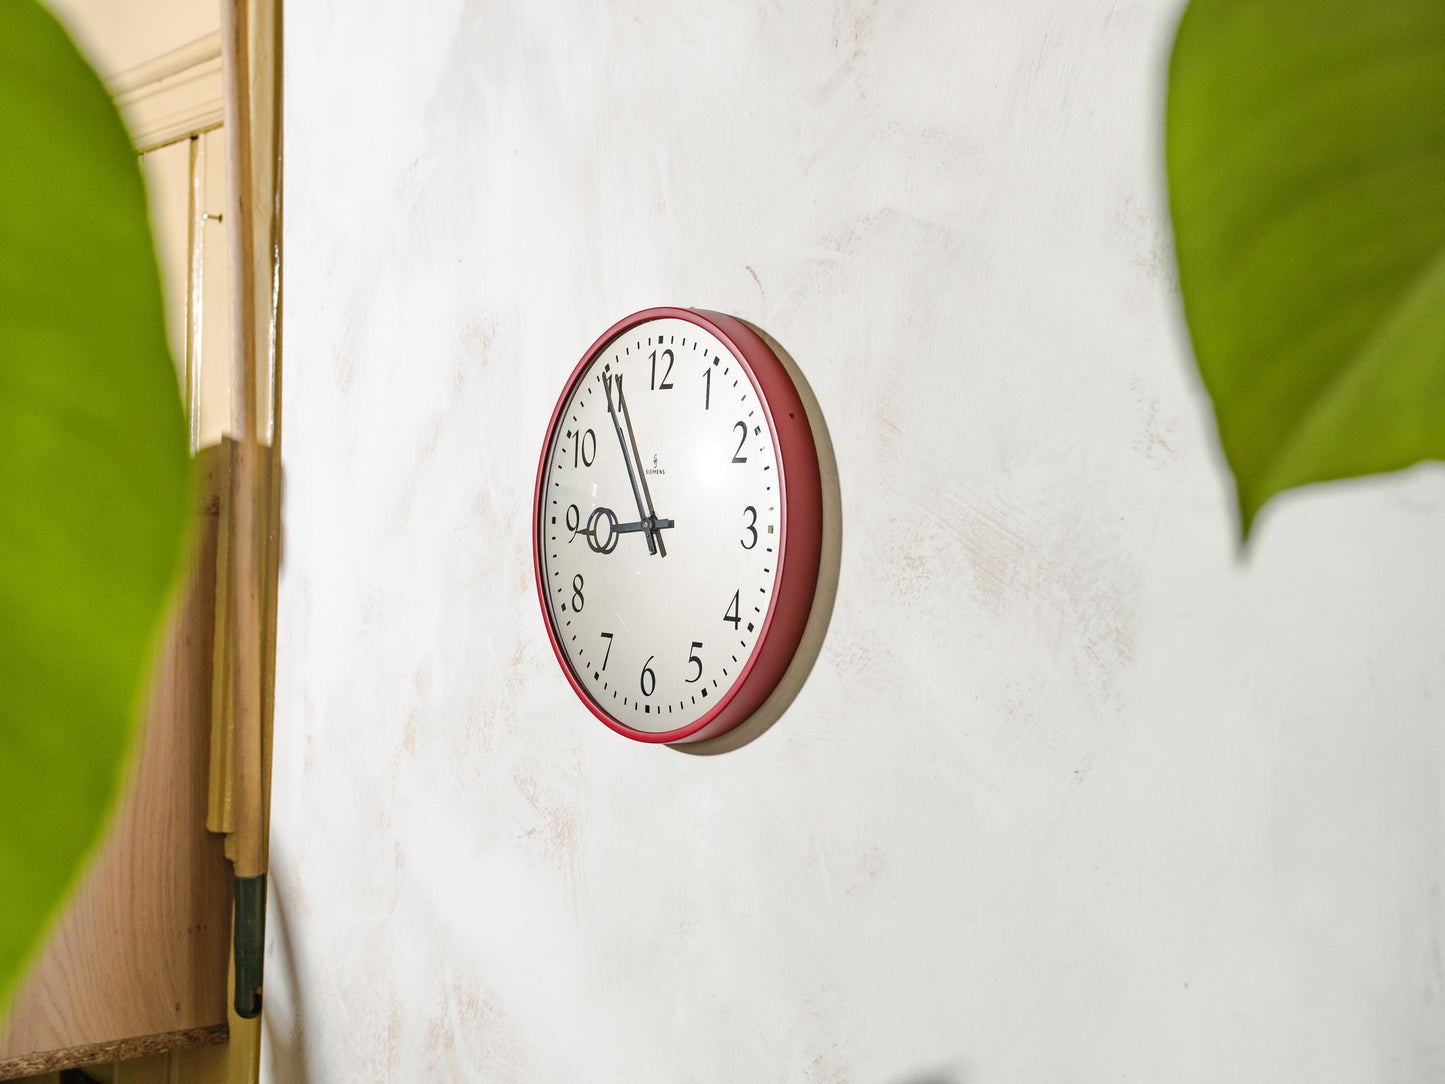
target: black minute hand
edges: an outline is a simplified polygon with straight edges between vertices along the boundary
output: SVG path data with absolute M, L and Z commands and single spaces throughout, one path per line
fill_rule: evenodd
M 657 546 L 661 556 L 665 558 L 667 554 L 659 528 L 662 523 L 657 517 L 651 501 L 641 455 L 638 450 L 629 410 L 618 375 L 618 406 L 627 429 L 627 434 L 641 487 L 641 499 L 646 505 L 646 510 L 640 513 L 643 523 L 648 525 L 649 534 L 656 537 Z
M 603 378 L 607 405 L 621 449 L 637 507 L 640 521 L 644 524 L 649 524 L 649 516 L 644 506 L 633 462 L 612 395 L 613 376 L 605 372 Z M 643 530 L 650 553 L 656 553 L 657 549 L 652 530 L 649 526 Z M 620 373 L 615 378 L 619 400 L 622 394 L 622 377 Z

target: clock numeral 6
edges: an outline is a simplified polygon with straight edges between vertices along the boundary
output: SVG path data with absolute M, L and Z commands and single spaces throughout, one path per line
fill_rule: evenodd
M 751 540 L 746 542 L 739 541 L 742 548 L 749 550 L 754 548 L 757 543 L 759 536 L 756 526 L 757 518 L 757 513 L 755 507 L 749 506 L 744 509 L 744 516 L 750 516 L 750 522 L 745 526 L 745 530 L 751 535 Z
M 583 610 L 585 599 L 583 593 L 584 582 L 583 577 L 580 573 L 574 576 L 573 581 L 572 607 L 574 611 L 579 612 Z
M 651 696 L 655 689 L 656 680 L 654 671 L 650 668 L 650 664 L 655 656 L 649 656 L 642 669 L 640 677 L 640 687 L 643 696 Z
M 740 420 L 735 423 L 734 429 L 742 430 L 737 450 L 730 461 L 735 464 L 747 462 L 747 457 L 740 455 L 747 435 L 747 426 L 745 422 Z
M 740 589 L 734 593 L 730 604 L 725 613 L 723 620 L 732 623 L 736 631 L 741 621 L 740 612 Z
M 574 447 L 574 467 L 580 466 L 591 466 L 595 459 L 597 442 L 594 430 L 590 428 L 584 432 L 578 431 L 572 431 Z
M 686 683 L 694 683 L 701 679 L 703 672 L 703 664 L 701 660 L 695 653 L 695 649 L 699 649 L 704 646 L 702 642 L 693 641 L 690 646 L 694 653 L 690 653 L 688 661 L 696 665 L 696 672 L 694 676 L 686 679 Z

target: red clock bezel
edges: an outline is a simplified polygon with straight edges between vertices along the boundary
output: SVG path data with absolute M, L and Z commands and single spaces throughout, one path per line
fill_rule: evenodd
M 534 489 L 533 538 L 534 573 L 539 603 L 552 649 L 574 692 L 594 715 L 614 731 L 639 742 L 679 744 L 707 740 L 733 729 L 755 713 L 781 681 L 799 646 L 814 601 L 822 548 L 822 498 L 819 462 L 814 436 L 801 397 L 781 360 L 751 327 L 734 317 L 713 311 L 664 306 L 637 311 L 614 324 L 586 351 L 568 379 L 554 409 L 545 436 Z M 548 602 L 543 578 L 540 528 L 546 470 L 566 404 L 589 367 L 612 341 L 640 323 L 665 317 L 685 320 L 715 336 L 739 363 L 754 387 L 778 454 L 780 526 L 779 556 L 774 574 L 774 588 L 758 639 L 738 678 L 710 712 L 686 726 L 665 732 L 642 732 L 612 717 L 592 699 L 568 660 Z

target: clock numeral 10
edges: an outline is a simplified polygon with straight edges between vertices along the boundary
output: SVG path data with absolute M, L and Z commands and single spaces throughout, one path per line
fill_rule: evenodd
M 668 380 L 674 359 L 673 351 L 666 349 L 661 353 L 666 365 L 661 384 L 658 384 L 656 371 L 658 356 L 656 349 L 651 354 L 651 390 L 671 390 L 674 385 Z
M 572 431 L 574 447 L 574 467 L 580 466 L 591 466 L 595 459 L 597 442 L 594 430 L 590 428 L 583 433 L 579 431 Z

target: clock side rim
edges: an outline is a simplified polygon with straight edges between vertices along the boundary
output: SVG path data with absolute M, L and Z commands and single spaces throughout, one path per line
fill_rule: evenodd
M 565 382 L 546 429 L 535 482 L 532 520 L 534 577 L 540 609 L 553 653 L 579 701 L 610 730 L 644 744 L 684 744 L 713 738 L 741 724 L 759 708 L 782 679 L 797 650 L 814 600 L 821 555 L 822 515 L 821 479 L 815 441 L 800 395 L 784 366 L 764 340 L 739 318 L 711 310 L 658 306 L 636 311 L 613 324 L 589 346 Z M 742 366 L 754 388 L 772 437 L 778 465 L 780 536 L 773 590 L 758 639 L 738 677 L 712 710 L 691 723 L 670 731 L 649 732 L 633 728 L 605 712 L 580 681 L 563 647 L 544 584 L 541 521 L 547 469 L 565 407 L 588 370 L 609 344 L 632 328 L 649 321 L 669 318 L 684 320 L 714 335 Z M 773 412 L 780 407 L 790 416 L 790 426 L 781 429 Z

